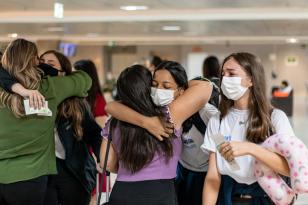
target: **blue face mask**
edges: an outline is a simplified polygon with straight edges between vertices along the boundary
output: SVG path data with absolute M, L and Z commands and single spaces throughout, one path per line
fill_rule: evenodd
M 164 89 L 160 89 L 153 87 L 151 89 L 151 97 L 155 105 L 160 106 L 164 106 L 170 104 L 174 99 L 174 90 Z

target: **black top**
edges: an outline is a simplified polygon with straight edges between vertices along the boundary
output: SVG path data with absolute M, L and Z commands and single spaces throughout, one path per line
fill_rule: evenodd
M 2 87 L 5 91 L 9 92 L 13 92 L 11 90 L 13 84 L 17 83 L 17 80 L 11 76 L 10 75 L 2 66 L 0 63 L 0 87 Z M 42 63 L 38 66 L 43 72 L 43 76 L 58 76 L 58 70 L 47 64 Z
M 4 89 L 5 91 L 10 92 L 11 92 L 11 89 L 12 85 L 16 83 L 17 82 L 14 78 L 10 76 L 8 72 L 1 66 L 0 69 L 0 87 Z
M 65 163 L 70 171 L 81 183 L 90 194 L 95 186 L 96 182 L 96 165 L 94 160 L 92 156 L 89 151 L 89 146 L 92 147 L 94 154 L 99 162 L 99 158 L 100 148 L 102 141 L 101 132 L 101 128 L 95 121 L 89 109 L 84 108 L 83 113 L 83 119 L 82 123 L 83 131 L 83 139 L 78 141 L 74 136 L 74 132 L 72 128 L 70 119 L 62 118 L 57 122 L 57 129 L 59 137 L 62 143 L 65 150 Z
M 83 115 L 82 125 L 83 131 L 83 135 L 82 140 L 77 141 L 77 139 L 75 138 L 73 129 L 71 125 L 72 123 L 71 119 L 68 119 L 63 117 L 58 120 L 56 125 L 59 137 L 64 147 L 66 156 L 65 163 L 72 174 L 77 178 L 88 193 L 91 193 L 96 183 L 96 165 L 94 160 L 88 149 L 90 147 L 92 147 L 94 153 L 99 162 L 100 147 L 102 142 L 101 132 L 101 128 L 95 121 L 90 111 L 85 104 L 82 111 Z M 11 89 L 13 84 L 19 82 L 11 76 L 4 68 L 0 67 L 0 87 L 1 87 L 8 92 L 12 92 Z M 58 76 L 58 70 L 46 64 L 40 64 L 39 68 L 43 70 L 44 74 L 52 76 Z

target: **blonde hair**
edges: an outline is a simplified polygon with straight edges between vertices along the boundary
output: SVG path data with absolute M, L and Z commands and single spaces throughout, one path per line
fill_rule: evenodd
M 41 80 L 41 75 L 39 70 L 37 66 L 38 53 L 36 45 L 32 42 L 28 41 L 24 39 L 17 39 L 12 41 L 5 50 L 2 59 L 1 58 L 2 65 L 8 72 L 11 76 L 15 78 L 21 85 L 28 89 L 37 89 Z M 23 103 L 23 98 L 19 95 L 6 92 L 4 90 L 0 90 L 0 103 L 2 106 L 6 106 L 12 111 L 15 116 L 19 118 L 24 116 L 25 114 Z

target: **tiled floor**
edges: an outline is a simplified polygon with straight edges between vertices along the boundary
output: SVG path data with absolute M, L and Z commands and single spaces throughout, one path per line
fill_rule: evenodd
M 296 135 L 308 146 L 308 98 L 305 96 L 297 96 L 296 98 L 295 96 L 294 107 L 294 115 L 290 120 L 293 126 Z M 295 204 L 298 205 L 308 205 L 308 194 L 304 195 L 300 195 L 297 200 Z M 112 174 L 111 179 L 114 182 L 116 176 Z M 105 201 L 105 195 L 102 196 L 102 201 Z

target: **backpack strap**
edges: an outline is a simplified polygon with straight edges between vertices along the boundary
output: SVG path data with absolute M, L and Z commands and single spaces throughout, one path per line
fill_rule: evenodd
M 207 127 L 200 115 L 199 112 L 196 112 L 192 117 L 192 122 L 193 124 L 198 130 L 202 135 L 204 135 Z
M 104 176 L 105 173 L 107 177 L 110 173 L 107 170 L 107 165 L 109 154 L 109 152 L 112 140 L 112 128 L 115 122 L 115 120 L 113 119 L 110 120 L 109 128 L 107 144 L 105 155 L 104 164 L 103 163 L 102 174 L 101 183 L 99 185 L 99 193 L 97 203 L 97 205 L 100 205 L 102 191 L 105 177 Z M 106 187 L 106 191 L 108 188 L 110 187 Z M 103 160 L 102 158 L 101 160 Z
M 201 80 L 210 82 L 213 86 L 213 89 L 210 97 L 208 103 L 215 106 L 217 108 L 218 108 L 219 102 L 219 89 L 216 84 L 209 79 L 200 76 L 193 79 L 196 80 Z M 199 112 L 197 112 L 190 118 L 192 119 L 192 123 L 202 135 L 204 135 L 206 131 L 207 127 L 202 118 L 201 117 Z M 190 127 L 189 129 L 191 129 Z

